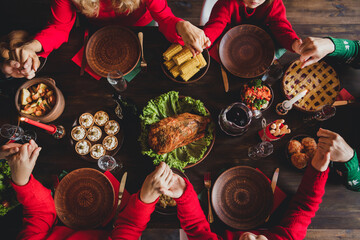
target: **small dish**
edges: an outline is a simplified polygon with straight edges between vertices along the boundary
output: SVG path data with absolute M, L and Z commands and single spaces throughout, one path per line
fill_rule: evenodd
M 304 134 L 300 134 L 291 138 L 289 142 L 286 144 L 285 153 L 286 158 L 293 167 L 299 170 L 300 170 L 304 169 L 307 165 L 308 161 L 309 161 L 312 159 L 313 155 L 315 152 L 309 153 L 311 151 L 306 151 L 303 144 L 302 145 L 302 140 L 305 138 L 313 138 L 316 144 L 316 140 L 315 138 L 310 136 L 311 135 Z M 297 160 L 296 158 L 292 158 L 293 154 L 297 154 L 295 153 L 291 154 L 289 151 L 289 146 L 292 141 L 298 141 L 301 145 L 300 150 L 299 148 L 301 154 L 305 154 L 306 156 L 304 160 L 305 161 L 301 161 L 304 159 L 298 159 L 301 158 L 303 157 L 299 155 Z M 316 151 L 317 144 L 313 150 L 314 151 Z M 294 144 L 294 148 L 298 146 Z M 306 158 L 306 162 L 305 160 Z

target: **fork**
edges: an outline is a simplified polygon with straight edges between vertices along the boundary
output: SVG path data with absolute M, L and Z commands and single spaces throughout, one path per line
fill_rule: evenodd
M 146 70 L 147 66 L 147 64 L 144 58 L 143 43 L 143 34 L 144 33 L 140 32 L 139 31 L 138 36 L 140 42 L 141 50 L 141 59 L 142 57 L 140 65 L 142 70 Z
M 210 199 L 210 195 L 211 181 L 210 172 L 208 172 L 204 174 L 204 185 L 207 190 L 208 198 L 208 222 L 211 223 L 214 221 L 213 215 L 211 207 Z

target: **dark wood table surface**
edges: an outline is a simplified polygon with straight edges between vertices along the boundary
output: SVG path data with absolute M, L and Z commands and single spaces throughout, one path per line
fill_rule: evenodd
M 293 132 L 274 144 L 274 153 L 264 159 L 252 160 L 247 156 L 248 148 L 260 142 L 257 132 L 261 129 L 261 121 L 254 119 L 247 133 L 239 137 L 230 137 L 222 132 L 218 125 L 216 129 L 216 141 L 210 153 L 203 162 L 185 171 L 198 194 L 204 191 L 203 178 L 204 172 L 211 171 L 213 184 L 220 171 L 234 166 L 243 165 L 259 168 L 270 180 L 274 171 L 278 166 L 280 170 L 278 186 L 289 196 L 272 216 L 264 227 L 278 224 L 287 206 L 288 201 L 295 192 L 300 182 L 304 172 L 293 168 L 285 156 L 285 146 L 292 136 L 305 133 L 314 136 L 320 126 L 339 132 L 351 145 L 359 150 L 358 138 L 359 133 L 360 105 L 356 103 L 350 105 L 338 107 L 336 117 L 321 123 L 304 124 L 303 119 L 307 114 L 294 110 L 290 111 L 284 118 Z M 198 82 L 186 85 L 176 83 L 166 78 L 161 69 L 161 54 L 169 44 L 157 28 L 133 28 L 133 32 L 143 31 L 145 55 L 148 66 L 147 71 L 141 73 L 128 84 L 128 88 L 122 95 L 135 103 L 140 111 L 150 99 L 171 90 L 176 90 L 182 95 L 200 99 L 210 111 L 215 122 L 221 109 L 234 102 L 240 100 L 240 89 L 245 80 L 233 77 L 228 72 L 230 91 L 225 94 L 219 64 L 212 59 L 208 73 Z M 111 109 L 116 106 L 112 98 L 113 90 L 104 77 L 98 81 L 86 73 L 83 77 L 79 76 L 80 68 L 70 60 L 82 46 L 83 31 L 76 29 L 70 35 L 69 41 L 51 54 L 44 68 L 37 76 L 53 78 L 65 97 L 66 104 L 64 112 L 54 123 L 64 125 L 68 134 L 74 121 L 83 112 L 100 109 Z M 360 225 L 359 213 L 360 205 L 360 194 L 346 189 L 336 175 L 331 173 L 326 188 L 326 192 L 319 210 L 309 228 L 318 229 L 358 229 Z M 56 140 L 45 132 L 35 129 L 38 135 L 37 143 L 43 147 L 33 173 L 45 186 L 52 187 L 51 175 L 58 175 L 64 170 L 69 172 L 75 169 L 87 167 L 98 169 L 97 165 L 83 160 L 75 154 L 69 140 L 69 134 L 61 140 Z M 142 156 L 137 139 L 139 135 L 139 120 L 128 115 L 122 123 L 125 128 L 124 144 L 116 156 L 117 160 L 124 163 L 125 167 L 114 173 L 119 179 L 124 171 L 128 172 L 126 189 L 133 194 L 139 189 L 146 175 L 154 169 L 151 160 Z M 18 118 L 14 105 L 14 93 L 24 80 L 12 80 L 1 84 L 0 123 L 16 123 Z M 355 97 L 360 97 L 360 71 L 333 63 L 340 77 L 342 86 L 346 87 Z M 13 236 L 21 229 L 22 208 L 18 207 L 0 219 L 0 227 Z M 152 228 L 175 228 L 180 226 L 176 216 L 166 216 L 154 213 L 148 226 Z M 284 99 L 280 87 L 280 81 L 271 83 L 275 94 L 274 104 L 263 114 L 268 122 L 281 118 L 275 112 L 275 105 Z M 211 225 L 219 232 L 228 227 L 219 220 L 215 215 L 215 222 Z M 288 55 L 279 61 L 286 66 L 294 56 Z M 201 203 L 206 215 L 208 210 L 205 197 Z M 21 125 L 27 129 L 33 129 L 30 125 Z

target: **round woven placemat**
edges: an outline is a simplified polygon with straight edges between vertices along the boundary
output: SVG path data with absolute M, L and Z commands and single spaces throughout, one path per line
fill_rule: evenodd
M 306 88 L 309 92 L 301 99 L 294 104 L 295 108 L 307 112 L 314 112 L 320 110 L 322 106 L 329 104 L 329 105 L 333 104 L 340 90 L 340 83 L 339 78 L 335 70 L 328 64 L 324 60 L 313 64 L 302 69 L 300 60 L 296 60 L 289 66 L 284 75 L 282 83 L 282 86 L 284 94 L 287 99 L 291 99 Z
M 109 179 L 103 174 L 95 169 L 87 168 L 82 168 L 73 171 L 65 176 L 58 185 L 55 192 L 55 199 L 54 197 L 56 211 L 59 218 L 65 225 L 73 229 L 89 229 L 98 227 L 108 219 L 112 213 L 115 202 L 115 195 L 113 187 Z
M 266 219 L 269 215 L 273 205 L 273 194 L 269 182 L 263 174 L 253 168 L 245 166 L 238 166 L 230 169 L 221 174 L 215 182 L 212 192 L 212 201 L 213 207 L 218 217 L 226 224 L 234 228 L 243 230 L 252 229 L 264 223 Z
M 134 33 L 126 28 L 118 26 L 107 26 L 96 31 L 90 38 L 86 47 L 86 59 L 88 64 L 95 73 L 103 77 L 107 77 L 108 72 L 115 70 L 120 70 L 125 75 L 132 71 L 137 64 L 140 58 L 140 45 L 138 39 Z
M 265 72 L 273 62 L 275 51 L 274 44 L 269 34 L 268 34 L 262 29 L 253 25 L 239 25 L 229 30 L 221 40 L 219 48 L 219 55 L 222 63 L 229 72 L 236 76 L 246 78 L 251 78 L 259 76 L 265 73 Z

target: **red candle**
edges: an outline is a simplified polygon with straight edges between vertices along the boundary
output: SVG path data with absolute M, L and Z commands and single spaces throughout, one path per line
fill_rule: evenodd
M 56 126 L 52 125 L 47 125 L 30 119 L 25 117 L 21 117 L 20 120 L 21 121 L 23 121 L 29 124 L 36 126 L 45 130 L 51 133 L 52 134 L 54 134 L 55 133 L 57 129 Z

